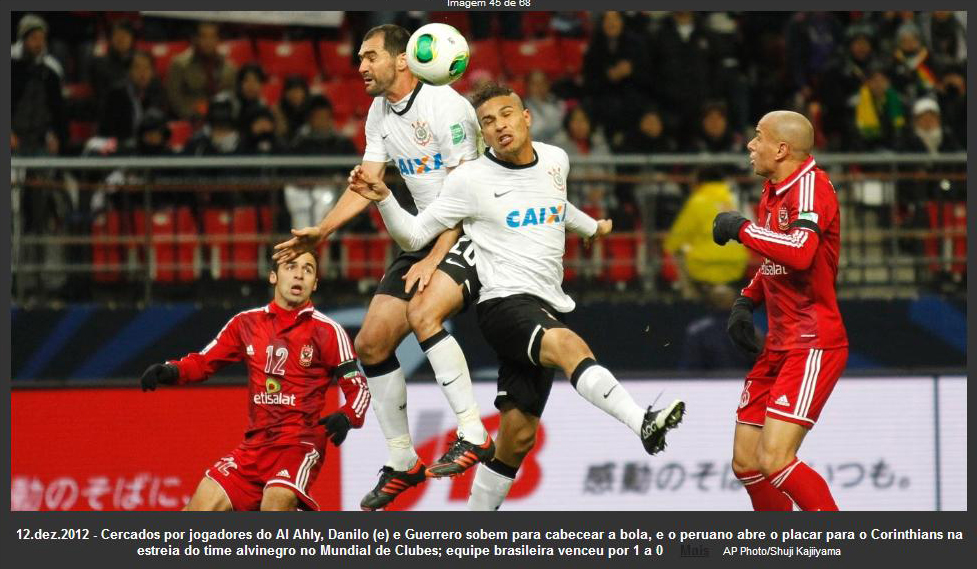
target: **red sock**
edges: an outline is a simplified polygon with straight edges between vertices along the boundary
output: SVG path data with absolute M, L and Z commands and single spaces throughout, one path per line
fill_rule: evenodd
M 793 511 L 793 503 L 787 495 L 775 487 L 758 471 L 734 473 L 744 486 L 749 495 L 752 502 L 754 511 Z
M 803 462 L 796 458 L 778 471 L 767 477 L 773 485 L 792 499 L 803 511 L 834 511 L 838 510 L 827 484 L 823 478 Z

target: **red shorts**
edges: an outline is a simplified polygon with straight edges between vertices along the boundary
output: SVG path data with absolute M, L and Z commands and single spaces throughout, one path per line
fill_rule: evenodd
M 745 384 L 737 412 L 737 422 L 758 426 L 762 426 L 766 417 L 798 424 L 809 429 L 813 427 L 844 369 L 847 359 L 848 347 L 827 349 L 800 349 L 781 351 L 764 351 L 746 377 Z
M 305 441 L 292 443 L 254 447 L 239 446 L 208 469 L 204 475 L 222 487 L 235 511 L 252 511 L 259 510 L 265 488 L 273 486 L 285 487 L 293 491 L 297 497 L 300 509 L 318 511 L 318 504 L 309 496 L 308 492 L 316 478 L 323 463 L 325 445 Z

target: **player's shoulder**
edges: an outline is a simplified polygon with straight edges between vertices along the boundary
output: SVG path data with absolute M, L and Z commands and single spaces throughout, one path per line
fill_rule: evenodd
M 450 85 L 444 85 L 438 86 L 425 84 L 419 92 L 419 96 L 422 100 L 436 103 L 443 103 L 447 102 L 454 103 L 464 103 L 470 106 L 470 102 Z
M 561 147 L 550 144 L 537 141 L 533 141 L 533 146 L 541 162 L 550 163 L 554 162 L 561 165 L 569 165 L 569 157 L 566 151 Z
M 256 307 L 243 310 L 235 314 L 228 320 L 228 324 L 244 325 L 246 326 L 250 323 L 261 318 L 270 313 L 267 305 L 262 306 Z

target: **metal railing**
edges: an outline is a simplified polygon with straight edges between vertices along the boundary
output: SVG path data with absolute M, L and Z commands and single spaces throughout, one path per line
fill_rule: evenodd
M 160 195 L 181 195 L 197 216 L 200 194 L 221 195 L 233 201 L 249 195 L 248 205 L 266 206 L 277 216 L 284 188 L 332 187 L 333 201 L 342 188 L 342 172 L 361 161 L 358 156 L 92 157 L 67 158 L 11 157 L 13 216 L 12 268 L 15 301 L 25 302 L 46 279 L 69 282 L 60 286 L 104 286 L 98 274 L 119 274 L 122 282 L 141 287 L 143 303 L 155 300 L 161 273 L 192 269 L 192 279 L 235 280 L 226 274 L 254 274 L 267 268 L 270 246 L 288 237 L 285 226 L 216 236 L 200 230 L 189 234 L 158 234 L 148 220 L 161 211 Z M 966 274 L 965 214 L 956 210 L 966 194 L 966 153 L 934 155 L 924 154 L 817 154 L 818 165 L 829 172 L 839 197 L 843 219 L 839 290 L 840 295 L 907 296 L 933 284 L 935 274 L 960 279 Z M 654 296 L 662 291 L 656 282 L 662 270 L 661 244 L 670 228 L 658 223 L 664 203 L 674 210 L 698 179 L 697 171 L 707 167 L 725 166 L 725 178 L 747 212 L 760 197 L 760 179 L 749 172 L 744 154 L 574 156 L 569 181 L 571 199 L 578 201 L 583 187 L 603 186 L 606 200 L 621 192 L 634 198 L 640 224 L 635 230 L 619 232 L 622 239 L 632 240 L 633 258 L 609 257 L 603 244 L 568 259 L 569 286 Z M 373 231 L 361 235 L 347 231 L 323 257 L 323 277 L 358 281 L 361 293 L 381 274 L 392 253 L 390 239 Z M 142 230 L 103 236 L 92 235 L 91 222 L 101 213 L 86 206 L 92 194 L 109 190 L 132 197 L 130 210 L 142 212 Z M 68 195 L 68 204 L 54 225 L 20 206 L 29 199 L 51 192 Z M 258 251 L 254 259 L 221 259 L 217 268 L 218 248 L 244 244 Z M 192 257 L 161 259 L 153 257 L 154 247 L 192 245 Z M 122 257 L 93 262 L 93 252 L 100 247 L 117 247 Z M 918 198 L 903 190 L 905 185 L 925 189 Z M 106 182 L 106 173 L 123 172 L 122 181 Z M 906 210 L 916 210 L 917 223 L 905 223 Z M 400 182 L 394 167 L 388 170 L 389 182 Z M 358 252 L 350 257 L 346 246 Z

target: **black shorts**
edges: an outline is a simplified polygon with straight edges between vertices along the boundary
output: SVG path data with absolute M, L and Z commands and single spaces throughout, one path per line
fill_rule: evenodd
M 464 301 L 461 312 L 465 312 L 472 302 L 477 301 L 480 284 L 475 265 L 475 248 L 469 237 L 462 235 L 438 266 L 438 270 L 444 272 L 462 287 Z M 414 264 L 426 257 L 431 252 L 433 245 L 414 252 L 402 251 L 389 266 L 380 281 L 375 294 L 386 294 L 407 301 L 413 297 L 416 291 L 416 285 L 408 294 L 404 290 L 404 276 Z
M 498 392 L 494 404 L 501 410 L 504 402 L 509 401 L 522 411 L 538 417 L 542 414 L 552 386 L 555 370 L 540 365 L 539 360 L 542 337 L 545 330 L 556 328 L 567 328 L 562 315 L 540 298 L 526 293 L 507 297 L 487 300 L 477 304 L 478 323 L 484 337 L 496 353 L 500 361 L 498 377 Z

